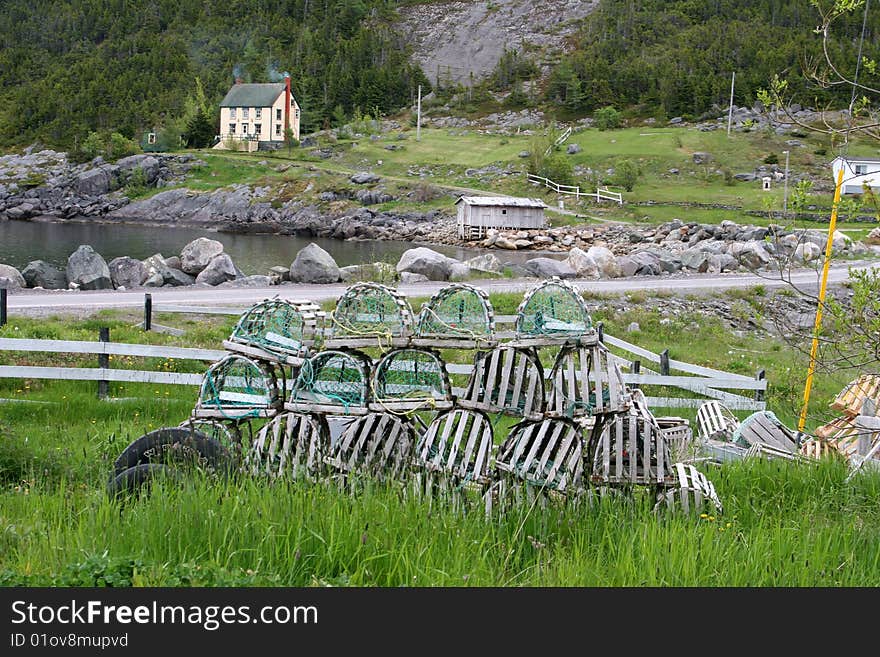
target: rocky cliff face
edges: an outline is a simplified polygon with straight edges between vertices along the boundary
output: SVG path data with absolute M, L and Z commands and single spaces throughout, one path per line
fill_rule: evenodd
M 409 36 L 414 52 L 414 58 L 432 82 L 439 76 L 441 80 L 467 83 L 471 75 L 478 79 L 492 72 L 505 48 L 539 53 L 538 63 L 546 62 L 565 49 L 565 40 L 577 30 L 581 20 L 592 12 L 598 5 L 598 0 L 548 0 L 541 2 L 530 0 L 496 0 L 476 2 L 440 2 L 417 5 L 401 9 L 402 23 L 400 32 Z

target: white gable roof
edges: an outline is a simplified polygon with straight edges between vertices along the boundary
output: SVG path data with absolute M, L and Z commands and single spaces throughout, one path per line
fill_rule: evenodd
M 468 205 L 473 206 L 506 207 L 545 208 L 549 207 L 540 199 L 530 198 L 499 196 L 489 196 L 485 197 L 469 196 L 462 196 L 456 202 L 456 204 L 463 202 Z

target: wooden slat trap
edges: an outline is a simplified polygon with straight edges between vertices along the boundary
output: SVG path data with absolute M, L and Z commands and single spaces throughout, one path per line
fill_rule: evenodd
M 380 480 L 405 479 L 408 472 L 416 435 L 412 424 L 406 419 L 390 413 L 370 413 L 357 419 L 349 425 L 331 448 L 329 456 L 325 458 L 325 462 L 336 474 L 345 476 L 355 473 L 364 474 Z
M 622 413 L 629 407 L 630 397 L 619 368 L 608 350 L 597 342 L 589 346 L 565 346 L 559 351 L 550 376 L 551 381 L 547 411 L 560 416 L 569 417 Z
M 772 452 L 778 451 L 793 454 L 798 451 L 798 441 L 796 433 L 781 423 L 771 411 L 758 411 L 742 421 L 733 434 L 732 442 L 747 449 L 762 444 L 770 448 Z
M 674 486 L 660 495 L 654 511 L 679 511 L 689 514 L 698 514 L 702 513 L 717 514 L 723 513 L 723 507 L 712 482 L 707 479 L 705 475 L 690 464 L 677 463 L 673 467 Z
M 534 419 L 542 418 L 545 406 L 545 386 L 542 366 L 534 350 L 502 346 L 487 352 L 476 352 L 473 370 L 464 395 L 457 400 L 459 407 Z
M 269 364 L 259 364 L 253 360 L 240 355 L 231 354 L 210 366 L 204 375 L 197 403 L 192 414 L 193 418 L 204 419 L 239 420 L 249 418 L 273 416 L 281 404 L 281 397 L 274 368 Z
M 517 346 L 540 346 L 582 341 L 589 343 L 597 341 L 597 335 L 584 300 L 576 288 L 557 276 L 541 283 L 527 292 L 516 312 L 515 330 Z
M 739 425 L 739 421 L 730 410 L 717 401 L 708 401 L 699 408 L 697 414 L 697 427 L 701 440 L 731 441 L 735 430 Z
M 572 420 L 565 418 L 548 418 L 538 421 L 526 420 L 515 425 L 504 442 L 498 449 L 494 466 L 496 478 L 509 485 L 502 485 L 505 495 L 509 487 L 517 494 L 524 485 L 528 496 L 553 493 L 565 496 L 576 496 L 583 492 L 585 484 L 583 475 L 584 465 L 583 452 L 585 443 L 581 427 Z
M 453 284 L 441 289 L 422 307 L 418 317 L 413 344 L 417 346 L 432 346 L 444 348 L 458 348 L 469 349 L 494 347 L 496 343 L 494 310 L 486 292 L 479 288 L 464 284 Z
M 863 374 L 846 386 L 837 396 L 831 404 L 831 408 L 851 417 L 858 416 L 862 411 L 863 405 L 866 399 L 872 400 L 876 406 L 880 405 L 880 375 Z
M 245 312 L 238 321 L 228 340 L 223 342 L 224 347 L 230 351 L 243 354 L 252 358 L 296 366 L 300 366 L 322 333 L 325 313 L 314 303 L 307 301 L 297 301 L 291 302 L 275 299 L 261 301 Z
M 372 283 L 357 283 L 347 289 L 339 299 L 334 310 L 331 314 L 332 334 L 324 343 L 327 348 L 346 347 L 374 347 L 386 348 L 407 346 L 412 338 L 414 326 L 413 314 L 406 297 L 395 290 L 383 285 Z
M 668 448 L 671 462 L 682 461 L 696 457 L 699 450 L 699 446 L 696 441 L 688 419 L 674 416 L 654 417 Z
M 274 478 L 298 479 L 303 478 L 313 479 L 322 473 L 325 467 L 323 459 L 329 452 L 329 430 L 325 419 L 322 415 L 286 412 L 278 415 L 260 429 L 247 456 L 245 467 L 253 475 Z
M 602 428 L 597 438 L 595 429 L 591 437 L 591 481 L 598 485 L 669 485 L 671 475 L 671 462 L 668 448 L 663 434 L 646 405 L 636 399 L 626 412 L 615 415 Z
M 453 404 L 452 389 L 445 366 L 437 352 L 426 348 L 404 348 L 388 352 L 379 360 L 374 369 L 372 382 L 373 400 L 369 407 L 374 411 L 405 412 L 420 410 L 438 410 L 451 408 Z
M 372 361 L 367 355 L 355 350 L 324 350 L 304 362 L 293 385 L 290 398 L 283 406 L 288 410 L 299 412 L 334 413 L 345 415 L 361 415 L 367 413 L 370 400 L 370 377 Z
M 425 490 L 441 489 L 447 492 L 454 492 L 465 486 L 471 486 L 483 491 L 490 483 L 490 464 L 494 445 L 492 423 L 483 412 L 455 409 L 438 415 L 418 441 L 412 466 L 423 474 Z

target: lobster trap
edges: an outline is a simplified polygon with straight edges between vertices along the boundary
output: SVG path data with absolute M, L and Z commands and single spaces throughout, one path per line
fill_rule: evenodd
M 548 403 L 548 411 L 557 415 L 567 417 L 587 416 L 600 414 L 605 415 L 624 412 L 630 407 L 630 397 L 619 368 L 612 354 L 598 340 L 589 346 L 566 345 L 560 349 L 550 375 L 551 384 Z
M 339 299 L 334 310 L 331 314 L 332 326 L 332 336 L 325 341 L 325 346 L 329 348 L 344 347 L 375 347 L 386 348 L 406 346 L 412 337 L 414 320 L 412 311 L 404 295 L 389 287 L 374 283 L 357 283 L 347 289 Z
M 323 350 L 304 362 L 292 387 L 290 399 L 284 405 L 287 410 L 298 412 L 332 413 L 346 415 L 358 415 L 367 413 L 370 400 L 370 384 L 371 360 L 367 355 L 355 350 L 340 350 Z
M 545 385 L 542 366 L 535 350 L 503 346 L 486 352 L 476 352 L 474 365 L 465 394 L 456 401 L 459 407 L 526 418 L 537 419 L 542 417 L 545 407 Z
M 192 414 L 193 419 L 245 420 L 251 418 L 262 418 L 274 416 L 280 404 L 281 398 L 275 370 L 271 365 L 262 365 L 244 356 L 232 354 L 209 366 L 203 378 L 198 400 Z
M 309 301 L 296 301 L 290 302 L 278 299 L 262 301 L 249 309 L 240 317 L 228 340 L 223 342 L 223 346 L 230 351 L 243 354 L 252 358 L 299 367 L 323 332 L 325 315 L 320 307 Z
M 370 413 L 358 418 L 349 425 L 332 447 L 330 455 L 325 458 L 325 462 L 341 481 L 347 482 L 350 475 L 357 474 L 365 475 L 383 481 L 405 479 L 408 473 L 411 455 L 415 442 L 416 433 L 412 424 L 405 418 L 389 413 Z
M 406 412 L 421 410 L 439 410 L 451 408 L 453 404 L 452 389 L 445 366 L 437 352 L 427 349 L 404 348 L 391 351 L 383 356 L 375 366 L 372 379 L 373 401 L 370 408 L 377 411 Z
M 593 327 L 592 320 L 582 296 L 572 285 L 558 277 L 554 277 L 532 288 L 524 297 L 516 312 L 515 328 L 516 344 L 540 346 L 566 343 L 571 341 L 589 343 L 598 341 L 597 333 Z
M 305 479 L 314 479 L 325 469 L 323 460 L 329 451 L 330 434 L 326 419 L 319 414 L 294 413 L 288 412 L 279 414 L 260 429 L 247 456 L 246 465 L 247 470 L 256 476 L 267 476 L 271 478 Z
M 419 314 L 413 344 L 420 346 L 431 346 L 468 349 L 492 347 L 496 344 L 494 310 L 487 294 L 481 289 L 465 284 L 453 284 L 443 288 L 423 305 Z

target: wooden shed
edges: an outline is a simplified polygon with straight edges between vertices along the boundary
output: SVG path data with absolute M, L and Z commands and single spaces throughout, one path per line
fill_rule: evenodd
M 486 197 L 463 196 L 456 200 L 458 232 L 460 239 L 471 239 L 483 237 L 488 229 L 526 229 L 543 228 L 545 224 L 544 210 L 547 206 L 541 199 L 496 196 Z

